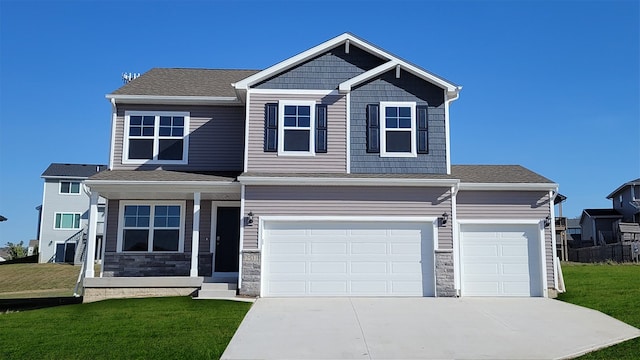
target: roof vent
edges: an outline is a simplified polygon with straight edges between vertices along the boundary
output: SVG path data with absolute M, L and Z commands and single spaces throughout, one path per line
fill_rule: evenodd
M 139 77 L 140 77 L 141 74 L 139 73 L 123 73 L 122 76 L 123 83 L 127 84 L 128 83 L 133 80 Z

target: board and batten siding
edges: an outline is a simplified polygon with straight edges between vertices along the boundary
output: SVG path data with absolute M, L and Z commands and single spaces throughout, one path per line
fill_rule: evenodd
M 244 120 L 245 114 L 244 107 L 238 106 L 162 106 L 140 105 L 118 105 L 114 138 L 114 170 L 152 169 L 159 168 L 167 170 L 196 170 L 219 171 L 239 171 L 243 170 L 244 144 Z M 125 111 L 165 111 L 190 112 L 188 159 L 188 164 L 178 165 L 148 164 L 123 164 L 125 116 Z
M 549 192 L 523 191 L 465 191 L 461 190 L 457 195 L 457 216 L 458 220 L 470 219 L 505 220 L 542 220 L 550 215 Z M 553 248 L 550 227 L 545 228 L 545 250 L 547 278 L 547 283 L 548 287 L 554 287 L 554 258 L 555 252 Z
M 403 218 L 409 216 L 440 217 L 444 212 L 451 213 L 451 197 L 449 188 L 385 187 L 315 187 L 311 190 L 307 187 L 285 186 L 245 186 L 245 217 L 250 210 L 255 216 L 254 226 L 244 226 L 243 250 L 258 249 L 258 217 L 263 216 L 384 216 Z M 452 227 L 448 225 L 439 228 L 438 237 L 438 249 L 453 249 Z
M 270 94 L 250 93 L 248 153 L 247 171 L 254 172 L 274 172 L 272 171 L 295 173 L 346 173 L 347 162 L 346 157 L 346 104 L 345 97 L 340 95 L 314 95 Z M 276 103 L 280 100 L 308 100 L 327 105 L 327 153 L 319 153 L 314 156 L 279 156 L 277 152 L 264 152 L 265 126 L 265 104 L 270 103 Z

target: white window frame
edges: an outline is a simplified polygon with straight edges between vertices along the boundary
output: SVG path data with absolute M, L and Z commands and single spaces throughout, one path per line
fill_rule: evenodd
M 55 212 L 54 215 L 53 226 L 54 230 L 60 230 L 67 231 L 72 230 L 76 231 L 81 229 L 82 227 L 82 213 L 76 212 Z M 79 218 L 78 227 L 68 228 L 60 227 L 56 227 L 56 220 L 58 215 L 73 215 L 75 220 L 75 218 L 76 214 Z
M 280 100 L 278 104 L 278 156 L 315 156 L 315 123 L 316 101 L 291 100 Z M 285 130 L 295 128 L 289 127 L 285 129 L 284 122 L 284 106 L 310 106 L 309 146 L 309 151 L 284 151 L 284 134 Z M 302 129 L 306 130 L 306 128 L 302 128 L 296 127 L 296 129 Z
M 119 208 L 117 242 L 117 252 L 122 253 L 157 253 L 161 254 L 172 253 L 184 253 L 184 247 L 185 226 L 186 208 L 186 201 L 120 201 Z M 155 212 L 155 206 L 164 206 L 162 205 L 180 206 L 180 219 L 179 236 L 178 251 L 153 251 L 153 223 Z M 149 230 L 148 237 L 148 246 L 147 251 L 127 251 L 123 250 L 123 231 L 125 230 L 124 221 L 124 209 L 126 205 L 135 206 L 150 206 L 150 214 L 149 227 L 145 228 Z
M 379 116 L 380 126 L 380 157 L 417 157 L 416 122 L 416 102 L 380 102 L 380 112 Z M 411 148 L 411 152 L 386 152 L 386 135 L 387 131 L 401 131 L 405 132 L 410 130 L 405 128 L 399 129 L 391 128 L 387 129 L 386 124 L 386 118 L 385 116 L 387 107 L 409 107 L 411 111 L 411 129 L 410 127 Z
M 81 181 L 65 180 L 61 180 L 59 183 L 59 194 L 62 195 L 70 195 L 74 196 L 82 194 L 81 193 L 81 188 L 82 184 Z M 71 192 L 71 184 L 73 184 L 74 183 L 78 183 L 78 191 L 77 193 Z M 69 192 L 63 192 L 62 189 L 62 184 L 64 183 L 69 183 Z
M 125 164 L 188 164 L 188 146 L 190 131 L 190 112 L 153 111 L 125 111 L 124 124 L 123 144 L 122 163 Z M 155 116 L 154 126 L 153 147 L 153 155 L 152 159 L 128 159 L 129 150 L 130 116 Z M 182 138 L 183 142 L 183 156 L 182 160 L 162 160 L 158 159 L 159 151 L 159 140 L 164 139 L 178 139 L 178 137 L 159 136 L 160 120 L 160 116 L 177 116 L 184 117 L 184 130 Z M 139 137 L 131 137 L 135 139 Z

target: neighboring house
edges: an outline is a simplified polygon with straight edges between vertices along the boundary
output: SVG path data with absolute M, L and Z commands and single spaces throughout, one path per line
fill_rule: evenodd
M 36 238 L 36 240 L 30 240 L 28 244 L 27 251 L 27 256 L 32 256 L 38 254 L 38 250 L 39 242 Z
M 582 246 L 582 230 L 580 224 L 580 218 L 570 218 L 566 220 L 567 224 L 567 228 L 566 230 L 567 240 L 569 247 L 573 248 Z M 587 245 L 591 247 L 591 244 Z
M 461 87 L 408 62 L 347 32 L 264 70 L 153 69 L 106 96 L 112 104 L 112 129 L 109 168 L 85 180 L 91 194 L 88 252 L 92 252 L 100 196 L 107 199 L 104 256 L 99 274 L 89 265 L 85 273 L 85 302 L 109 297 L 191 293 L 212 282 L 235 282 L 243 296 L 553 296 L 558 288 L 555 257 L 554 200 L 559 185 L 519 165 L 451 165 L 449 104 L 458 98 Z
M 612 208 L 618 211 L 623 216 L 622 221 L 629 223 L 636 223 L 640 224 L 640 178 L 639 178 L 623 184 L 607 196 L 607 199 L 612 199 Z
M 596 246 L 608 243 L 616 242 L 613 231 L 615 223 L 621 220 L 623 216 L 616 209 L 584 209 L 580 218 L 581 234 L 582 242 L 589 246 Z
M 92 175 L 106 169 L 106 165 L 72 164 L 52 163 L 41 176 L 44 180 L 42 206 L 38 209 L 40 214 L 38 236 L 38 242 L 39 262 L 43 263 L 50 262 L 65 262 L 78 263 L 83 249 L 83 241 L 86 237 L 89 203 L 89 195 L 84 185 L 84 181 Z M 104 213 L 104 199 L 96 215 L 95 221 L 102 224 Z M 98 237 L 98 248 L 102 237 L 102 228 L 100 227 L 94 236 Z

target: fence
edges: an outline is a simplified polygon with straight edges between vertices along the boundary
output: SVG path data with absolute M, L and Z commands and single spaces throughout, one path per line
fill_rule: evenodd
M 631 244 L 615 243 L 599 246 L 589 247 L 574 249 L 569 249 L 569 261 L 588 263 L 603 262 L 609 260 L 619 262 L 628 262 L 632 261 L 631 254 Z

